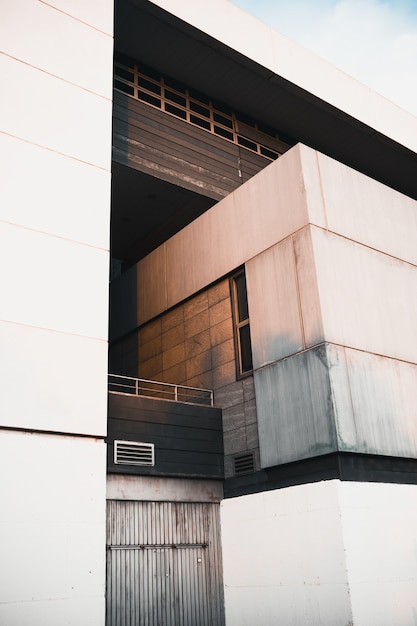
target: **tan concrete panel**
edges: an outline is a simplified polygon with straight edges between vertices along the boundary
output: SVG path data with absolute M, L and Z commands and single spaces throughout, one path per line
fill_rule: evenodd
M 185 342 L 186 359 L 189 359 L 211 348 L 210 337 L 210 332 L 208 328 L 202 332 L 196 335 L 194 335 Z
M 233 194 L 223 200 L 184 229 L 166 242 L 167 264 L 167 284 L 168 306 L 172 306 L 216 280 L 242 263 L 242 257 L 239 251 L 239 242 L 234 213 Z
M 320 173 L 318 161 L 318 152 L 309 148 L 302 144 L 298 144 L 301 162 L 301 179 L 302 191 L 305 195 L 308 214 L 308 221 L 313 224 L 327 228 L 327 217 L 325 209 L 325 205 L 323 200 L 322 183 L 320 177 Z
M 324 155 L 317 153 L 329 229 L 349 238 L 417 265 L 417 202 Z
M 165 277 L 165 246 L 160 246 L 136 265 L 137 271 L 137 324 L 139 325 L 150 319 L 167 308 L 167 299 Z
M 209 314 L 210 326 L 213 326 L 223 321 L 229 319 L 232 315 L 230 298 L 221 301 L 215 304 L 209 308 Z
M 312 227 L 312 239 L 325 337 L 328 341 L 395 358 L 417 363 L 417 267 L 398 260 L 369 248 L 328 232 Z
M 212 369 L 213 377 L 213 389 L 216 390 L 232 383 L 236 382 L 236 365 L 234 361 L 232 362 L 227 362 Z
M 211 306 L 222 300 L 226 299 L 230 297 L 230 293 L 229 282 L 228 280 L 223 280 L 215 285 L 208 291 L 209 305 Z
M 140 361 L 138 375 L 141 379 L 142 378 L 153 380 L 162 380 L 163 376 L 162 353 L 143 362 Z M 185 363 L 184 365 L 184 372 L 185 370 Z
M 185 322 L 185 338 L 188 339 L 197 335 L 209 329 L 210 326 L 209 321 L 209 316 L 208 309 L 202 311 Z
M 0 31 L 0 39 L 3 52 L 26 63 L 107 98 L 112 99 L 112 70 L 113 40 L 112 31 L 106 34 L 61 11 L 57 10 L 46 2 L 35 2 L 31 0 L 3 0 L 1 8 Z M 99 14 L 105 12 L 107 4 L 103 2 L 101 8 L 97 7 Z
M 215 367 L 224 363 L 231 361 L 235 362 L 235 346 L 233 338 L 226 341 L 217 345 L 212 347 L 212 356 L 213 366 Z
M 224 342 L 233 337 L 233 330 L 232 319 L 230 318 L 210 328 L 211 344 L 213 347 Z
M 184 326 L 185 325 L 181 324 L 167 331 L 162 334 L 162 350 L 165 351 L 172 347 L 184 342 Z
M 288 238 L 255 257 L 246 264 L 246 274 L 251 335 L 254 369 L 258 368 L 301 350 L 303 346 L 302 330 L 301 326 L 292 238 Z
M 162 336 L 160 335 L 139 346 L 139 357 L 141 363 L 147 360 L 156 356 L 162 352 Z
M 176 365 L 184 361 L 185 361 L 185 347 L 183 343 L 182 343 L 169 349 L 162 353 L 162 357 L 163 367 L 164 371 L 171 368 Z
M 209 308 L 208 293 L 206 289 L 205 291 L 196 295 L 186 302 L 184 303 L 183 307 L 184 315 L 184 319 L 186 322 L 197 315 L 205 311 Z
M 205 389 L 212 390 L 213 388 L 213 382 L 212 373 L 211 371 L 205 372 L 195 377 L 186 380 L 186 385 L 197 388 L 201 389 Z
M 181 326 L 184 322 L 184 306 L 179 306 L 169 311 L 162 316 L 161 322 L 162 332 L 166 332 L 170 330 Z
M 173 306 L 216 280 L 308 223 L 310 210 L 316 221 L 322 223 L 324 218 L 320 213 L 321 199 L 318 180 L 315 174 L 317 170 L 314 151 L 296 146 L 192 223 L 165 243 L 166 251 L 166 270 L 167 308 Z M 305 178 L 301 168 L 301 150 L 306 173 Z M 310 207 L 306 201 L 310 193 Z M 144 319 L 144 314 L 140 313 L 140 319 Z M 164 289 L 161 283 L 159 289 Z
M 139 334 L 139 346 L 146 343 L 156 339 L 161 336 L 162 332 L 162 318 L 157 318 L 140 329 Z
M 283 239 L 308 223 L 307 199 L 305 183 L 301 166 L 300 146 L 295 146 L 284 155 L 261 171 L 233 193 L 236 215 L 236 225 L 239 235 L 239 242 L 242 252 L 242 261 L 246 261 Z M 304 159 L 308 162 L 308 154 L 303 152 Z M 311 163 L 306 169 L 311 171 Z M 314 155 L 314 151 L 310 151 L 310 155 Z
M 160 377 L 156 377 L 156 380 L 160 380 L 164 382 L 175 384 L 187 384 L 186 365 L 185 361 L 184 361 L 166 369 L 164 368 L 162 375 Z
M 300 303 L 303 333 L 306 347 L 314 346 L 324 340 L 324 335 L 321 308 L 318 289 L 313 247 L 310 227 L 306 227 L 297 233 L 293 238 L 294 251 L 296 262 L 296 269 Z
M 193 379 L 197 377 L 206 372 L 211 371 L 212 367 L 211 354 L 211 350 L 206 350 L 208 351 L 202 352 L 191 358 L 187 359 L 186 364 L 186 369 L 187 379 Z

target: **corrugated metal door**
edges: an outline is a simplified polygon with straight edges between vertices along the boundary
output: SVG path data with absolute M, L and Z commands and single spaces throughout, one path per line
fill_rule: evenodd
M 221 564 L 219 521 L 219 509 L 217 504 L 199 503 L 181 503 L 108 501 L 107 545 L 107 626 L 222 626 L 224 622 L 224 611 Z

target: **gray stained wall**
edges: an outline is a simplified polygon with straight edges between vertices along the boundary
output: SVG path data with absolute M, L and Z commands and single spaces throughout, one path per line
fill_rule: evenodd
M 214 405 L 223 409 L 223 421 L 225 468 L 225 477 L 234 476 L 234 460 L 237 454 L 253 453 L 255 469 L 259 467 L 259 450 L 254 383 L 252 375 L 237 379 L 229 279 L 224 279 L 145 325 L 135 332 L 113 344 L 111 366 L 113 370 L 132 376 L 210 389 L 214 389 Z

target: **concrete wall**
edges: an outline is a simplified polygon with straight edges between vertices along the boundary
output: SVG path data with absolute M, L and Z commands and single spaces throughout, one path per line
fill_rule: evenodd
M 0 451 L 2 483 L 1 488 L 0 537 L 2 558 L 0 593 L 0 622 L 9 626 L 104 623 L 105 460 L 107 340 L 107 303 L 109 248 L 113 7 L 111 2 L 94 2 L 76 5 L 68 0 L 52 0 L 46 4 L 30 0 L 4 1 L 0 10 L 0 72 L 3 90 L 0 106 L 0 144 L 2 183 L 0 189 L 0 255 L 2 296 L 0 304 L 0 377 L 2 384 L 0 403 Z
M 417 380 L 417 272 L 416 268 L 417 210 L 416 202 L 321 154 L 300 145 L 292 149 L 144 259 L 115 285 L 115 293 L 126 294 L 117 304 L 125 313 L 119 316 L 119 334 L 164 312 L 242 264 L 246 266 L 261 462 L 262 468 L 340 450 L 415 458 L 417 451 L 417 436 L 412 406 Z M 180 345 L 183 371 L 194 361 Z M 180 353 L 166 345 L 158 359 Z M 144 332 L 161 323 L 164 317 L 153 320 Z M 152 376 L 165 373 L 160 369 L 147 372 Z M 136 299 L 132 298 L 132 287 L 137 281 Z M 182 343 L 179 331 L 173 331 L 178 343 Z M 239 424 L 239 416 L 235 416 L 233 425 Z
M 271 626 L 280 623 L 288 625 L 319 624 L 323 626 L 371 626 L 414 626 L 417 614 L 417 562 L 415 556 L 417 505 L 417 487 L 409 485 L 390 485 L 328 481 L 224 500 L 221 509 L 226 615 L 227 626 L 249 626 L 255 623 Z

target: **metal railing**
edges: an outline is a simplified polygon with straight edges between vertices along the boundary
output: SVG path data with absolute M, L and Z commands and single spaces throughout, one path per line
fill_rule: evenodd
M 197 388 L 131 377 L 114 374 L 109 374 L 108 379 L 108 386 L 109 392 L 130 395 L 150 397 L 200 405 L 213 406 L 213 391 L 211 390 Z

